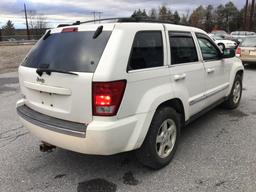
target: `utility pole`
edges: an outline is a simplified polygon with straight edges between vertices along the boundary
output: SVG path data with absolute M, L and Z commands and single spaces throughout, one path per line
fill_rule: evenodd
M 92 12 L 94 19 L 94 23 L 96 23 L 96 14 L 98 14 L 98 20 L 102 19 L 101 18 L 101 14 L 104 12 L 94 11 Z M 100 21 L 99 22 L 100 24 Z
M 27 14 L 26 5 L 24 2 L 24 10 L 26 23 L 27 37 L 29 41 L 30 39 L 30 35 L 28 23 Z
M 248 4 L 248 0 L 246 0 L 246 2 L 244 12 L 244 19 L 243 26 L 244 24 L 243 29 L 246 30 L 247 30 L 247 16 Z
M 250 14 L 249 25 L 249 29 L 250 31 L 253 30 L 253 20 L 255 5 L 255 0 L 252 0 Z
M 103 12 L 98 12 L 99 19 L 99 23 L 100 23 L 101 15 Z

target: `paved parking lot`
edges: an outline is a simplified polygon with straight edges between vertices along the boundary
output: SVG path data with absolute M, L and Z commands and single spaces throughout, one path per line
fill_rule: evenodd
M 135 160 L 132 153 L 128 153 L 106 157 L 84 155 L 60 149 L 47 153 L 41 153 L 38 146 L 41 142 L 31 135 L 21 125 L 15 112 L 15 103 L 20 98 L 17 73 L 0 74 L 0 192 L 21 192 L 25 191 L 44 192 L 93 192 L 102 191 L 111 192 L 118 191 L 145 192 L 164 191 L 168 192 L 177 191 L 209 192 L 213 191 L 226 192 L 256 192 L 256 67 L 248 67 L 245 73 L 243 96 L 240 107 L 233 111 L 226 111 L 220 108 L 215 109 L 194 122 L 183 130 L 179 147 L 175 157 L 170 165 L 159 171 L 153 171 L 143 167 Z

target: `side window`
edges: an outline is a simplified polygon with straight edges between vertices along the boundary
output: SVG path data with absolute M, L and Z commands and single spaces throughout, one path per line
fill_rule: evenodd
M 213 44 L 214 43 L 205 36 L 200 34 L 198 35 L 197 33 L 197 36 L 199 44 L 202 54 L 203 58 L 205 61 L 218 60 L 220 59 L 220 51 L 217 47 L 217 46 Z
M 169 32 L 169 36 L 171 55 L 171 60 L 172 64 L 176 64 L 185 63 L 194 62 L 198 61 L 198 57 L 194 41 L 192 37 L 191 33 L 187 32 Z
M 163 49 L 163 45 L 162 32 L 160 31 L 143 31 L 137 33 L 134 40 L 130 58 L 128 66 L 128 70 L 132 70 L 150 68 L 156 67 L 163 66 L 163 56 L 164 58 Z

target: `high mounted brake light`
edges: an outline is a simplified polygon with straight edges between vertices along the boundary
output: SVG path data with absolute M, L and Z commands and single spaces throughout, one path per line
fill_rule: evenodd
M 62 29 L 62 33 L 67 32 L 77 32 L 78 30 L 78 28 L 76 27 L 70 27 L 68 28 L 64 28 Z
M 119 80 L 121 81 L 107 82 L 93 82 L 92 87 L 92 95 L 93 115 L 96 116 L 114 116 L 116 115 L 123 97 L 126 85 L 126 80 Z

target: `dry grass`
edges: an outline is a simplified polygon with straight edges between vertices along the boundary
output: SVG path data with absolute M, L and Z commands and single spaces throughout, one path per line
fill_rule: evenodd
M 15 46 L 0 46 L 0 73 L 8 72 L 11 71 L 15 71 L 19 65 L 30 49 L 31 49 L 32 45 L 19 45 Z

